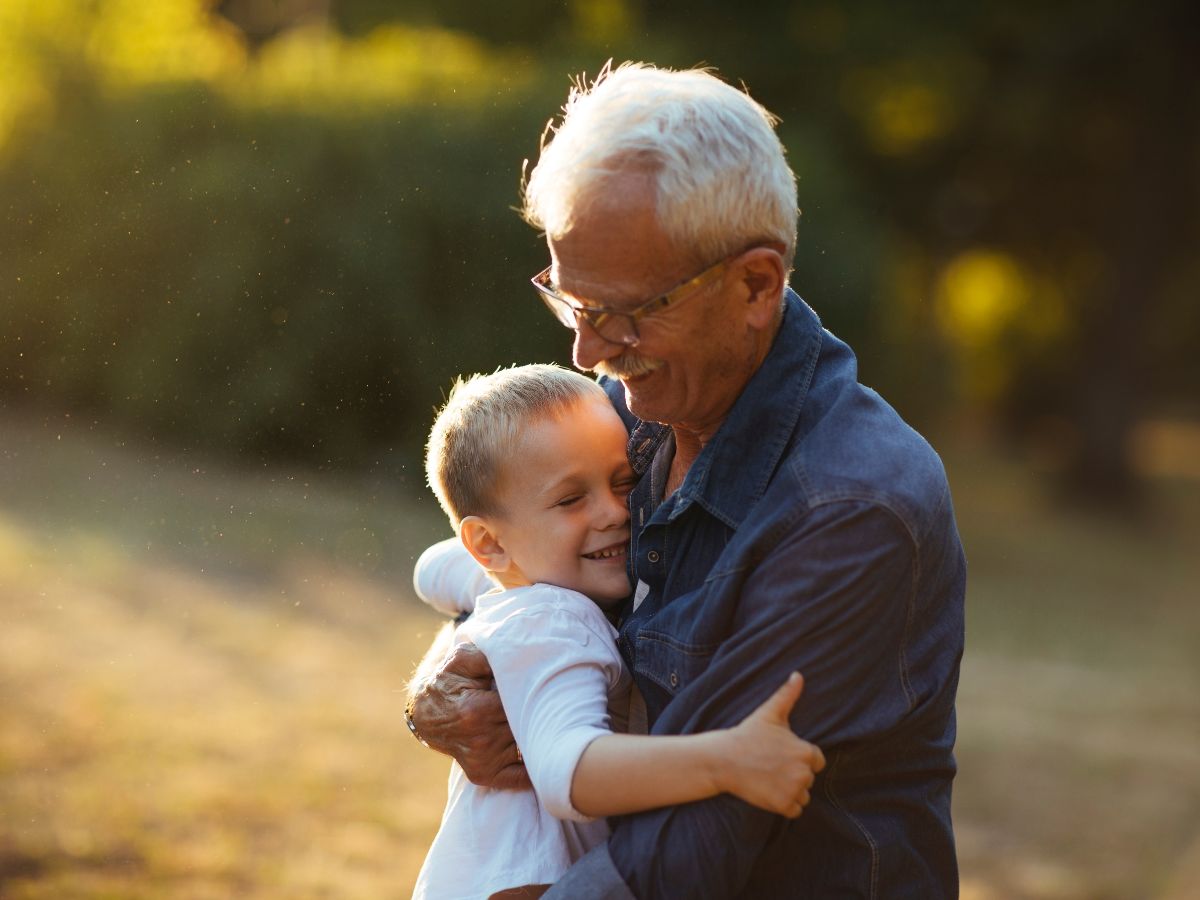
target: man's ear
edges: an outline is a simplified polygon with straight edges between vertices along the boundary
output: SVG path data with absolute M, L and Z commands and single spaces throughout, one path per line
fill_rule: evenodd
M 464 546 L 474 559 L 489 572 L 501 573 L 507 570 L 511 561 L 507 552 L 504 548 L 494 527 L 487 519 L 477 516 L 467 516 L 461 520 L 459 528 L 459 537 Z
M 739 263 L 748 306 L 748 321 L 753 328 L 764 329 L 770 327 L 777 319 L 786 282 L 782 253 L 774 244 L 755 248 L 745 253 Z

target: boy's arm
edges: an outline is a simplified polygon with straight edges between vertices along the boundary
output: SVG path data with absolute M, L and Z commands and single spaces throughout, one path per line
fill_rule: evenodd
M 787 717 L 803 684 L 798 675 L 738 725 L 715 733 L 664 737 L 613 735 L 607 724 L 608 691 L 622 675 L 622 663 L 601 611 L 580 594 L 570 609 L 543 598 L 474 635 L 491 662 L 499 692 L 539 800 L 557 818 L 581 820 L 689 802 L 731 792 L 762 808 L 794 817 L 807 800 L 813 774 L 824 765 L 819 750 L 796 737 L 787 724 Z M 538 586 L 529 590 L 569 593 L 560 589 Z
M 435 543 L 422 553 L 414 567 L 413 584 L 417 596 L 429 606 L 453 618 L 472 611 L 477 597 L 494 586 L 486 572 L 469 554 L 458 538 L 454 537 Z
M 825 764 L 820 750 L 795 736 L 787 719 L 803 688 L 803 679 L 795 673 L 768 700 L 735 727 L 686 736 L 653 736 L 614 734 L 592 740 L 576 765 L 571 791 L 571 804 L 584 815 L 595 817 L 633 813 L 705 799 L 729 792 L 758 807 L 795 819 L 808 802 L 813 777 Z

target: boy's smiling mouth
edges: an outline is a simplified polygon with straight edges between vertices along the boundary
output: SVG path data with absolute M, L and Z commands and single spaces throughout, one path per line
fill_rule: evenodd
M 600 560 L 618 557 L 626 555 L 626 540 L 620 542 L 609 546 L 589 553 L 582 554 L 583 558 L 591 560 Z

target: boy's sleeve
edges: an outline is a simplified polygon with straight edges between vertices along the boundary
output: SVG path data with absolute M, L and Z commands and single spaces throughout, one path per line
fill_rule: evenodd
M 505 711 L 540 802 L 555 818 L 591 821 L 571 805 L 571 788 L 575 769 L 585 749 L 595 739 L 611 733 L 607 710 L 609 688 L 620 678 L 620 658 L 611 634 L 574 612 L 556 605 L 542 605 L 510 615 L 494 626 L 476 631 L 472 638 L 489 659 Z
M 473 611 L 476 598 L 494 586 L 486 572 L 469 554 L 458 538 L 450 538 L 432 545 L 421 554 L 414 568 L 413 583 L 417 596 L 429 606 L 451 617 L 455 617 Z

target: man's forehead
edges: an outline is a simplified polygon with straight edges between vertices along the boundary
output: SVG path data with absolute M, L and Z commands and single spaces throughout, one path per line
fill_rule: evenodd
M 660 232 L 653 182 L 640 173 L 625 173 L 607 178 L 574 200 L 566 231 L 550 239 L 551 245 L 569 250 L 602 242 L 631 242 L 643 239 L 633 234 Z
M 645 181 L 637 176 L 625 181 L 613 181 L 611 194 L 585 205 L 573 219 L 571 228 L 561 236 L 547 238 L 552 260 L 552 279 L 561 290 L 578 298 L 601 303 L 615 303 L 638 300 L 670 283 L 679 270 L 686 273 L 687 266 L 659 223 L 652 193 L 636 189 Z

